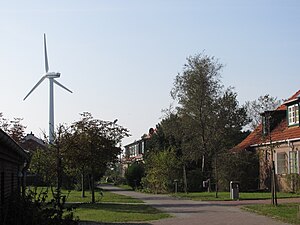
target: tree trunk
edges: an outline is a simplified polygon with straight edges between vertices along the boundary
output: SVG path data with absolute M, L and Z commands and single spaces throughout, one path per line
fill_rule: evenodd
M 61 190 L 62 182 L 62 177 L 61 164 L 61 160 L 59 156 L 58 155 L 57 162 L 57 190 Z
M 91 185 L 92 199 L 92 203 L 95 203 L 95 187 L 94 174 L 94 170 L 92 167 L 91 181 Z
M 215 162 L 215 178 L 216 182 L 215 186 L 215 190 L 216 194 L 215 192 L 215 197 L 218 198 L 218 170 L 217 161 L 217 157 L 216 155 Z
M 82 198 L 86 197 L 85 194 L 85 185 L 84 187 L 85 181 L 85 175 L 83 171 L 82 170 L 81 179 L 81 184 L 82 188 L 80 189 L 82 189 L 81 196 Z
M 184 163 L 183 165 L 183 173 L 184 187 L 184 192 L 187 193 L 187 183 L 186 168 Z
M 56 146 L 57 150 L 57 181 L 56 196 L 56 200 L 58 205 L 60 206 L 61 202 L 60 203 L 61 199 L 61 195 L 62 179 L 62 163 L 60 155 L 60 147 L 58 146 Z
M 202 160 L 202 162 L 201 169 L 203 175 L 204 173 L 205 159 L 205 157 L 203 153 Z
M 272 205 L 278 206 L 276 205 L 278 205 L 277 200 L 277 195 L 276 184 L 276 180 L 275 165 L 274 160 L 272 160 L 272 178 L 271 183 L 272 199 Z

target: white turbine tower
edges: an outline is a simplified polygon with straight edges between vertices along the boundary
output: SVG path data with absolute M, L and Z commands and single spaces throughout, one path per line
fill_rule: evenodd
M 39 85 L 43 82 L 46 77 L 47 79 L 48 77 L 50 86 L 49 91 L 49 142 L 52 143 L 53 143 L 54 139 L 54 90 L 53 92 L 54 88 L 53 82 L 54 83 L 71 93 L 73 92 L 67 88 L 57 81 L 54 79 L 60 77 L 60 73 L 56 72 L 49 72 L 48 58 L 47 55 L 46 36 L 44 33 L 44 43 L 45 63 L 45 70 L 46 72 L 33 88 L 30 91 L 25 97 L 23 100 L 25 100 Z

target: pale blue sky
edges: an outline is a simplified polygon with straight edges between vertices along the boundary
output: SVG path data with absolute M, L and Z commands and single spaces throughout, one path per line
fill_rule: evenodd
M 137 139 L 160 121 L 161 109 L 168 107 L 172 100 L 169 94 L 175 77 L 182 69 L 187 57 L 202 52 L 217 57 L 225 66 L 222 72 L 222 81 L 227 86 L 233 86 L 238 94 L 238 99 L 242 105 L 247 100 L 253 100 L 267 93 L 280 99 L 288 97 L 299 89 L 300 41 L 300 1 L 284 0 L 225 0 L 196 1 L 188 0 L 115 1 L 93 0 L 50 0 L 45 1 L 35 0 L 17 1 L 1 1 L 0 16 L 0 78 L 1 84 L 0 93 L 2 98 L 0 111 L 8 118 L 23 117 L 28 132 L 32 131 L 39 137 L 43 131 L 48 132 L 48 81 L 46 80 L 24 101 L 22 100 L 44 73 L 43 33 L 47 34 L 48 53 L 50 70 L 61 72 L 61 78 L 57 79 L 75 93 L 71 94 L 58 87 L 55 88 L 55 123 L 71 123 L 79 119 L 79 113 L 85 111 L 91 112 L 96 118 L 107 120 L 118 118 L 120 124 L 131 130 L 132 137 L 125 139 L 124 144 Z

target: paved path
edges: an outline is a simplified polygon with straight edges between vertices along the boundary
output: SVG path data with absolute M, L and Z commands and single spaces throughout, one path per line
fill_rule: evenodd
M 127 191 L 111 185 L 104 185 L 100 187 L 115 193 L 129 196 L 140 199 L 146 203 L 162 211 L 169 213 L 174 216 L 171 218 L 136 224 L 151 225 L 226 225 L 288 225 L 285 223 L 276 221 L 276 220 L 242 210 L 238 207 L 239 205 L 259 203 L 269 203 L 270 201 L 266 202 L 265 200 L 259 201 L 228 201 L 230 202 L 218 201 L 208 202 L 187 200 L 179 199 L 165 195 L 156 195 L 140 193 L 140 192 Z M 300 202 L 298 198 L 296 201 Z

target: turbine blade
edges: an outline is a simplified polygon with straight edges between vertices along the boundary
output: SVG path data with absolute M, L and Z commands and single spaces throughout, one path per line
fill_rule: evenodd
M 44 47 L 45 61 L 45 68 L 46 74 L 49 70 L 48 60 L 47 53 L 46 38 L 46 34 L 44 32 Z
M 70 92 L 70 93 L 74 93 L 73 92 L 64 86 L 60 83 L 54 79 L 53 78 L 53 82 L 64 89 Z
M 42 82 L 46 77 L 47 76 L 43 76 L 31 90 L 25 97 L 23 100 L 24 101 L 37 87 L 41 84 L 39 83 L 43 83 Z

